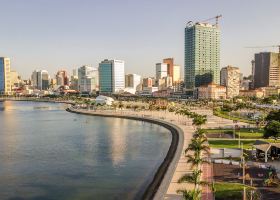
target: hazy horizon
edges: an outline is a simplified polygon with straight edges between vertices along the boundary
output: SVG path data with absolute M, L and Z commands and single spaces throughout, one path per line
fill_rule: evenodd
M 259 0 L 250 0 L 246 1 L 238 0 L 229 2 L 220 0 L 209 1 L 205 0 L 191 1 L 182 0 L 164 1 L 156 0 L 152 1 L 120 0 L 116 1 L 112 0 L 24 0 L 0 0 L 1 8 L 0 16 L 2 20 L 0 43 L 0 56 L 11 58 L 12 69 L 16 70 L 24 78 L 29 78 L 34 69 L 47 69 L 52 77 L 58 69 L 65 69 L 71 74 L 73 69 L 87 64 L 96 68 L 99 62 L 105 59 L 120 59 L 125 61 L 126 73 L 134 73 L 146 76 L 154 76 L 156 63 L 161 62 L 163 58 L 171 57 L 175 58 L 175 63 L 181 65 L 183 70 L 184 58 L 184 32 L 185 24 L 189 21 L 198 21 L 210 18 L 220 14 L 224 16 L 220 19 L 221 37 L 221 67 L 231 65 L 239 67 L 244 75 L 249 75 L 251 68 L 251 61 L 255 53 L 263 51 L 278 51 L 278 48 L 269 48 L 251 49 L 243 47 L 250 46 L 262 46 L 279 45 L 280 28 L 280 13 L 278 9 L 280 5 L 280 1 L 274 0 L 263 1 Z

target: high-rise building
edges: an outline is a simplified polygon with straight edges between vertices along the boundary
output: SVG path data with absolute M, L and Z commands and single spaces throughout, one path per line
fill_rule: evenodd
M 13 70 L 10 71 L 10 75 L 11 85 L 12 89 L 17 88 L 20 86 L 21 82 L 21 78 L 18 73 L 17 71 Z
M 142 90 L 141 77 L 140 75 L 134 74 L 129 74 L 125 75 L 125 91 L 130 93 L 134 94 L 138 91 Z
M 71 77 L 70 84 L 70 88 L 74 90 L 79 90 L 78 85 L 78 78 L 77 69 L 74 69 Z
M 280 53 L 266 52 L 263 52 L 255 54 L 255 59 L 253 63 L 253 80 L 254 88 L 266 87 L 271 86 L 280 86 Z
M 126 89 L 128 87 L 132 88 L 137 89 L 141 83 L 141 76 L 136 74 L 129 74 L 125 75 L 125 85 Z
M 10 59 L 5 57 L 0 57 L 0 94 L 11 94 L 11 88 L 10 71 Z
M 161 79 L 165 77 L 167 77 L 167 64 L 165 63 L 157 63 L 156 66 L 156 78 L 157 80 Z
M 181 78 L 181 66 L 177 65 L 174 65 L 173 68 L 173 75 L 172 79 L 173 83 L 175 83 L 180 82 Z
M 155 82 L 154 78 L 149 77 L 147 78 L 143 78 L 143 88 L 146 87 L 153 87 Z
M 59 70 L 56 75 L 56 84 L 59 86 L 68 86 L 69 84 L 69 78 L 67 74 L 66 70 Z
M 78 89 L 80 92 L 84 92 L 91 93 L 95 92 L 99 90 L 99 84 L 98 86 L 99 80 L 98 71 L 96 68 L 85 65 L 78 69 Z
M 226 90 L 227 98 L 232 98 L 239 95 L 240 81 L 240 73 L 241 75 L 239 68 L 230 66 L 228 66 L 221 69 L 221 76 L 220 74 L 221 80 L 221 85 L 226 87 Z
M 175 78 L 173 76 L 174 67 L 173 69 L 174 65 L 174 59 L 172 58 L 165 58 L 164 60 L 163 58 L 163 63 L 167 64 L 167 75 L 171 77 L 173 78 L 171 79 Z
M 40 90 L 47 90 L 49 89 L 50 79 L 48 72 L 45 70 L 36 70 L 34 71 L 33 72 L 31 77 L 31 81 L 34 88 Z
M 124 61 L 120 60 L 110 60 L 106 59 L 100 63 L 99 66 L 99 80 L 100 92 L 105 93 L 117 93 L 124 90 L 125 86 L 125 84 Z
M 185 73 L 184 77 L 185 85 L 187 89 L 192 90 L 197 87 L 211 83 L 220 84 L 220 30 L 217 25 L 213 25 L 206 23 L 201 23 L 189 24 L 189 22 L 185 29 Z

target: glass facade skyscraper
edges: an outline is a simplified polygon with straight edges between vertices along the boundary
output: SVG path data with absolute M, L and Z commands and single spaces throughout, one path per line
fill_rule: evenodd
M 185 73 L 184 78 L 185 84 L 187 89 L 192 90 L 199 86 L 208 84 L 212 82 L 216 84 L 220 84 L 220 31 L 217 25 L 213 25 L 206 23 L 197 23 L 195 24 L 188 24 L 185 30 Z
M 125 80 L 124 65 L 124 61 L 120 60 L 108 60 L 106 59 L 100 63 L 99 66 L 99 82 L 100 92 L 103 93 L 116 93 L 122 90 L 124 90 L 125 86 Z

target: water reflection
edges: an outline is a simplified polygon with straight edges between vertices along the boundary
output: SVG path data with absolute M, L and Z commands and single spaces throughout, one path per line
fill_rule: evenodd
M 166 155 L 171 139 L 170 133 L 165 129 L 156 125 L 150 126 L 150 124 L 130 120 L 87 116 L 64 112 L 65 106 L 61 104 L 35 103 L 29 102 L 5 102 L 0 104 L 4 108 L 0 115 L 0 199 L 6 200 L 19 199 L 43 200 L 56 199 L 124 199 L 137 199 L 142 193 L 158 167 Z

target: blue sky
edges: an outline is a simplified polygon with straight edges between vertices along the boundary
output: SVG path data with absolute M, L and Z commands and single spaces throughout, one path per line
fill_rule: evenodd
M 229 64 L 239 67 L 244 74 L 249 74 L 251 67 L 250 63 L 255 52 L 266 51 L 277 51 L 277 48 L 252 49 L 243 48 L 247 46 L 263 46 L 280 44 L 280 0 L 274 0 L 165 0 L 28 0 L 0 0 L 1 9 L 0 14 L 1 23 L 0 30 L 0 56 L 10 57 L 12 61 L 12 68 L 16 70 L 26 78 L 30 77 L 32 70 L 37 68 L 48 70 L 52 76 L 59 69 L 71 70 L 85 64 L 97 66 L 100 61 L 106 58 L 126 60 L 126 72 L 133 72 L 146 76 L 155 74 L 155 63 L 159 62 L 166 57 L 174 57 L 177 64 L 184 66 L 184 29 L 186 22 L 203 20 L 219 14 L 224 15 L 220 21 L 221 33 L 221 67 Z

